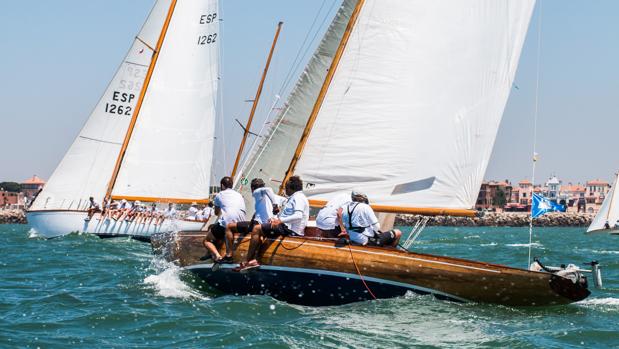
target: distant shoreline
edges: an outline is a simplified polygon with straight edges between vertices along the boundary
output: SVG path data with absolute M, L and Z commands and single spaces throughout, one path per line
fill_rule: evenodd
M 511 212 L 509 213 L 487 213 L 482 217 L 476 217 L 472 218 L 466 217 L 438 216 L 430 217 L 426 226 L 467 226 L 471 227 L 480 226 L 499 227 L 503 226 L 516 227 L 523 227 L 529 225 L 529 212 Z M 534 226 L 547 227 L 585 227 L 589 226 L 594 215 L 586 213 L 550 213 L 537 218 L 533 220 Z M 14 209 L 4 210 L 0 210 L 0 224 L 27 224 L 26 216 L 24 211 L 20 209 Z M 414 226 L 421 217 L 417 215 L 396 215 L 395 225 L 400 226 Z
M 513 212 L 499 213 L 492 212 L 484 214 L 482 217 L 475 217 L 471 218 L 467 217 L 438 216 L 430 217 L 426 226 L 468 226 L 472 227 L 477 226 L 499 227 L 503 226 L 510 227 L 523 227 L 529 225 L 530 213 L 526 212 Z M 585 227 L 589 226 L 594 215 L 587 213 L 550 213 L 533 219 L 533 225 L 540 227 Z M 414 226 L 421 217 L 417 215 L 398 215 L 395 221 L 395 225 L 402 226 Z
M 26 216 L 24 210 L 20 209 L 0 209 L 0 224 L 27 224 Z

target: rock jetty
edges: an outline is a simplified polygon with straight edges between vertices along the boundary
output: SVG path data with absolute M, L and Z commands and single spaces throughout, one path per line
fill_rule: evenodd
M 0 224 L 27 224 L 25 213 L 22 209 L 0 209 Z
M 489 212 L 480 217 L 463 217 L 441 216 L 430 217 L 427 226 L 503 226 L 520 227 L 529 225 L 529 213 L 525 212 L 519 212 L 499 213 Z M 587 213 L 550 213 L 533 219 L 533 225 L 541 227 L 585 227 L 589 225 L 594 216 Z M 406 226 L 414 225 L 422 217 L 418 215 L 397 215 L 395 225 Z

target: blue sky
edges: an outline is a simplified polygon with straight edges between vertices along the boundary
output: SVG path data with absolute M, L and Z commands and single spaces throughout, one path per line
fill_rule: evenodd
M 2 50 L 0 69 L 0 118 L 2 134 L 0 138 L 0 180 L 21 180 L 33 174 L 48 178 L 81 127 L 110 79 L 153 4 L 153 0 L 79 0 L 47 1 L 20 0 L 13 2 L 4 1 L 0 13 L 0 46 Z M 540 158 L 537 169 L 537 182 L 555 173 L 566 181 L 582 181 L 595 178 L 610 179 L 619 166 L 619 136 L 619 44 L 619 2 L 610 0 L 569 1 L 541 0 L 542 12 L 539 109 L 537 148 Z M 280 19 L 285 22 L 266 85 L 254 128 L 258 129 L 276 96 L 289 76 L 289 88 L 304 65 L 292 65 L 306 36 L 315 43 L 339 4 L 340 0 L 223 0 L 221 13 L 223 21 L 223 109 L 227 118 L 246 120 L 250 105 L 243 100 L 253 98 L 276 25 Z M 539 1 L 523 51 L 515 83 L 518 88 L 512 91 L 499 132 L 486 177 L 490 179 L 530 179 L 537 58 Z M 230 166 L 242 132 L 233 122 L 225 125 L 225 141 L 228 145 L 227 157 L 221 156 L 220 168 Z

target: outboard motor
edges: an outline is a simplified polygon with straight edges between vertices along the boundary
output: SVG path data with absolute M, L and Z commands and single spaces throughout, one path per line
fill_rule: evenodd
M 595 287 L 599 289 L 601 289 L 603 286 L 601 271 L 601 269 L 599 265 L 599 262 L 594 260 L 588 263 L 585 263 L 585 265 L 590 265 L 592 268 L 591 272 L 593 277 Z

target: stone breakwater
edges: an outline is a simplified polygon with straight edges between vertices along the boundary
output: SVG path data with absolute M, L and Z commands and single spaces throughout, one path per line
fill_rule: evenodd
M 20 209 L 0 209 L 0 224 L 27 224 L 26 216 L 24 211 Z
M 470 217 L 434 216 L 429 219 L 427 226 L 500 226 L 521 227 L 529 225 L 529 213 L 519 212 L 517 213 L 511 212 L 509 213 L 487 213 L 480 217 Z M 533 225 L 543 227 L 587 227 L 595 215 L 584 213 L 550 213 L 533 219 Z M 415 215 L 398 215 L 395 221 L 395 225 L 406 226 L 413 226 L 423 216 Z

